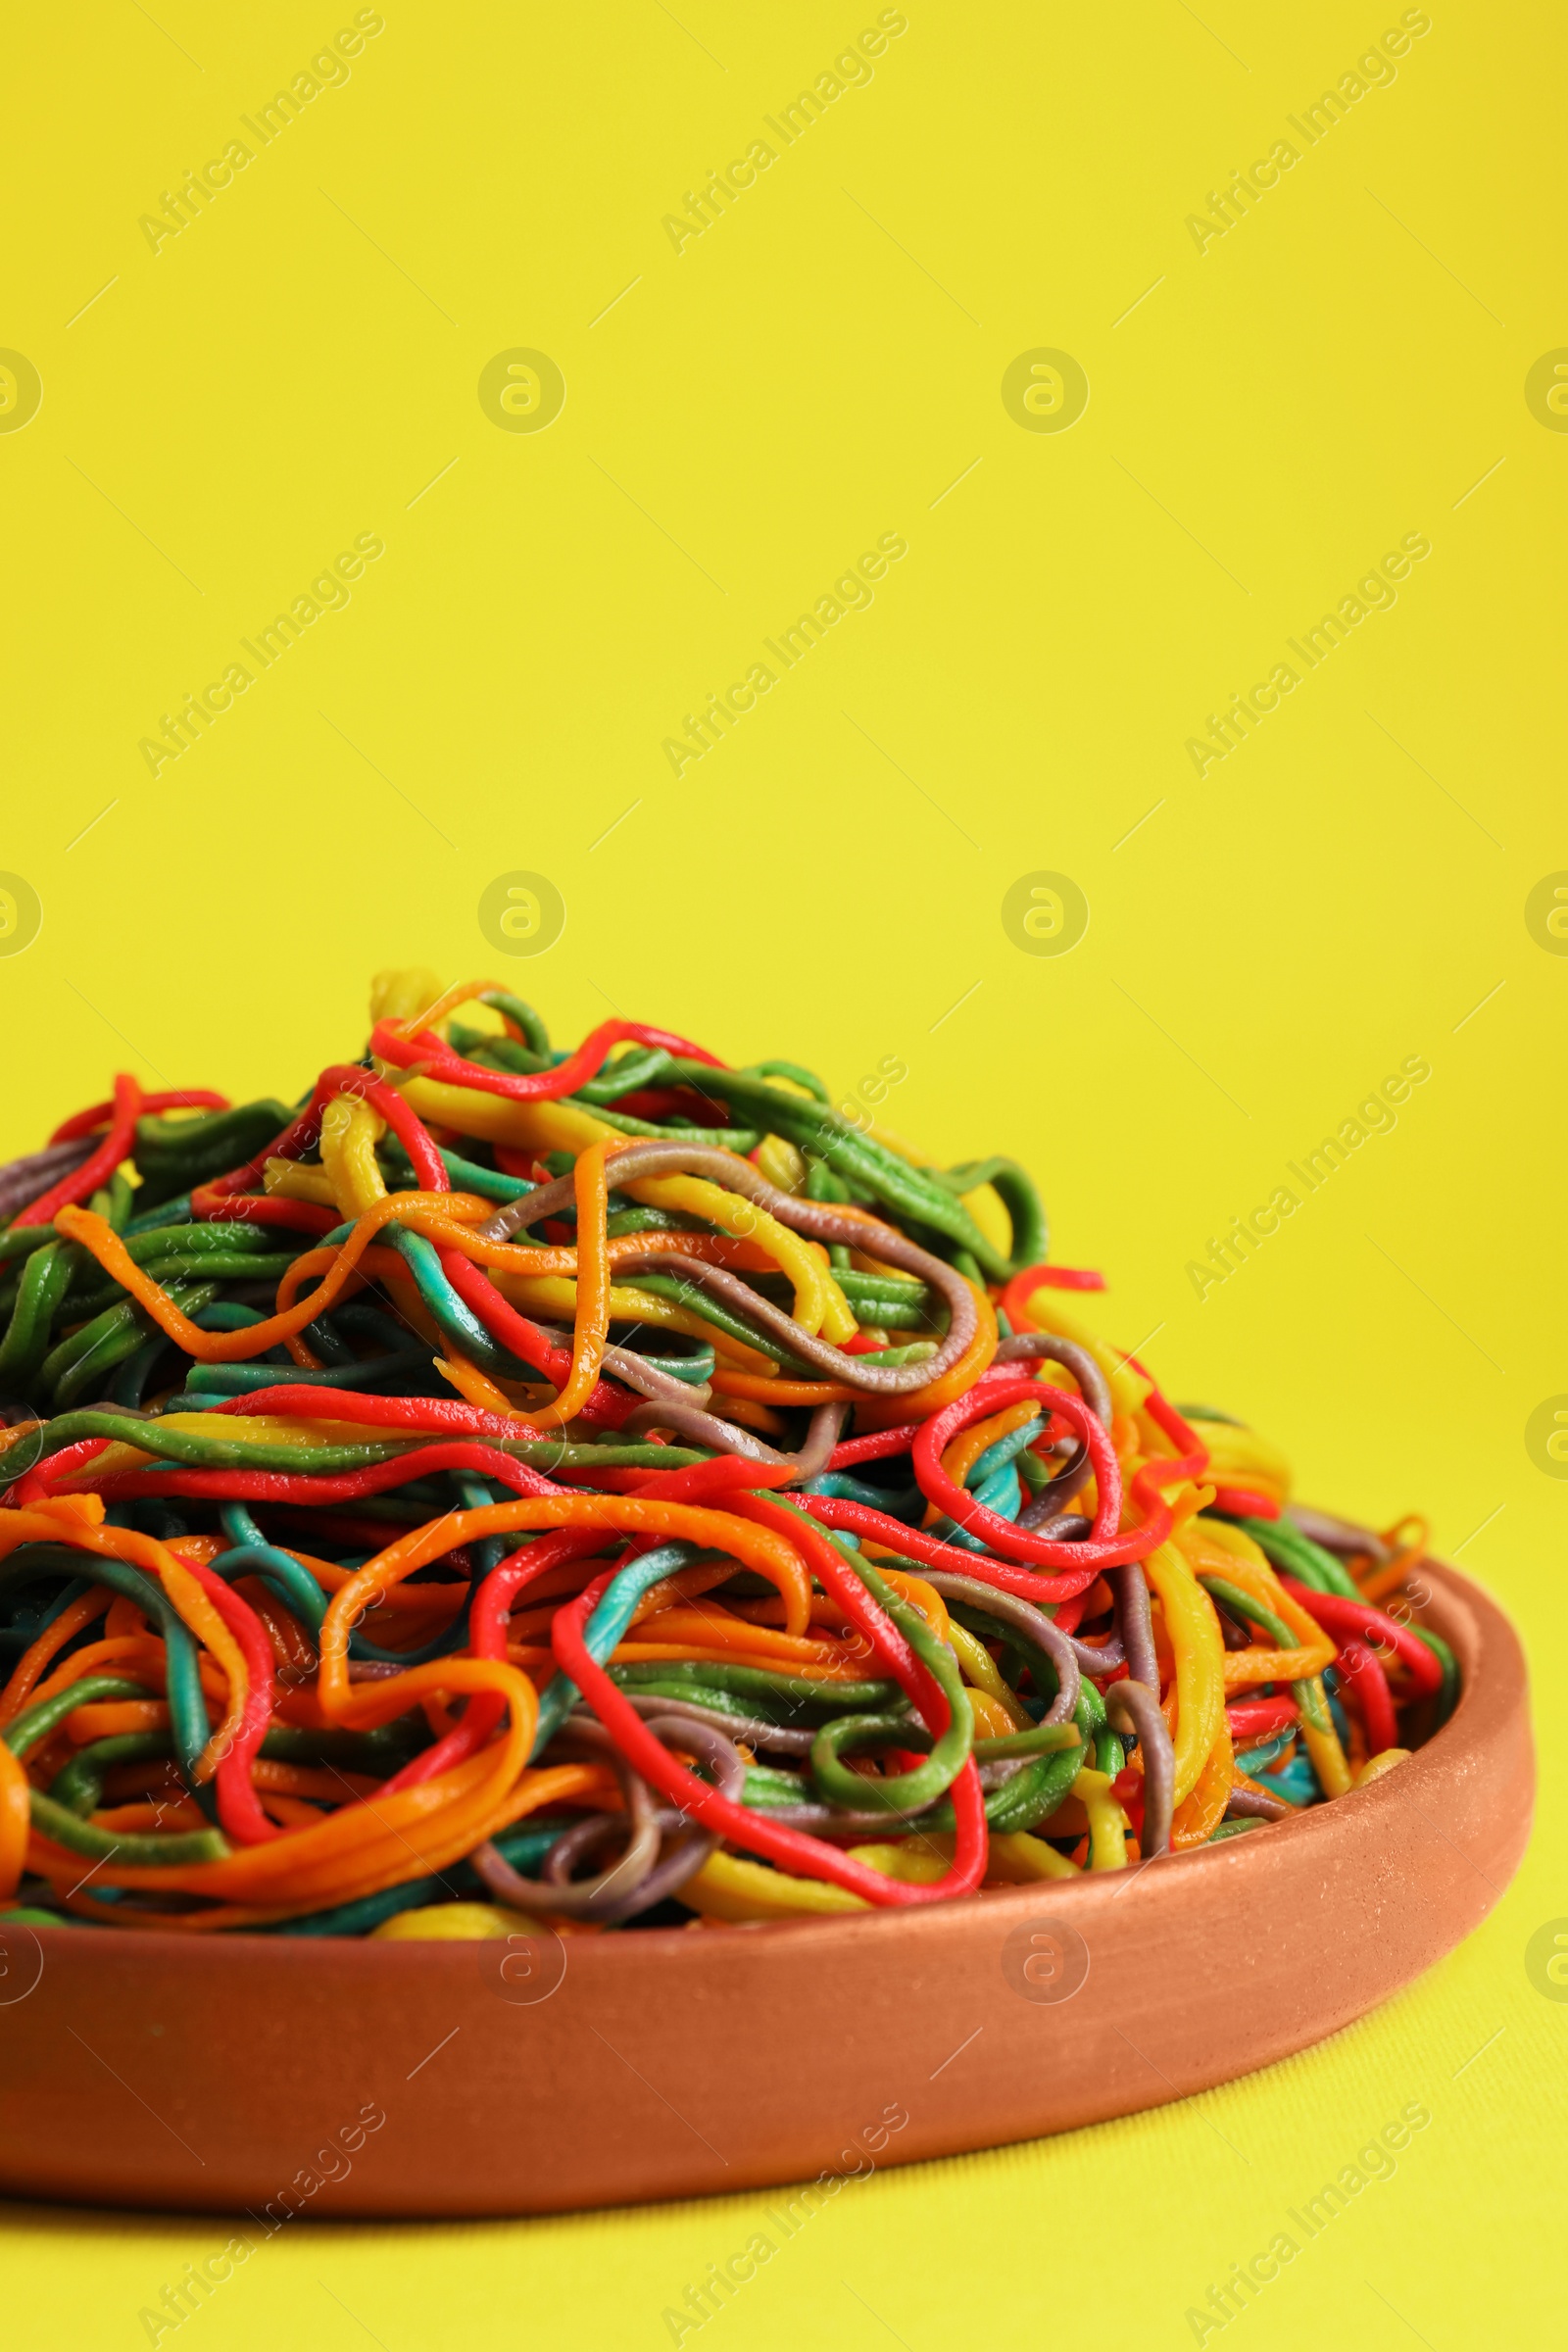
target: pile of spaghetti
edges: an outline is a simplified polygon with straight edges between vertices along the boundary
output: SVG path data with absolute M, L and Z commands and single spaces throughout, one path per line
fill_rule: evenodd
M 299 1105 L 141 1092 L 130 1077 L 0 1178 L 0 1917 L 147 1930 L 460 1936 L 760 1921 L 938 1899 L 1112 1869 L 1279 1822 L 1387 1771 L 1446 1717 L 1458 1693 L 1453 1656 L 1417 1619 L 1420 1523 L 1380 1535 L 1288 1502 L 1288 1469 L 1263 1440 L 1217 1410 L 1169 1403 L 1140 1361 L 1093 1336 L 1071 1304 L 1101 1277 L 1050 1264 L 1040 1200 L 1022 1169 L 1000 1157 L 945 1170 L 835 1108 L 815 1075 L 785 1060 L 733 1069 L 675 1034 L 616 1019 L 561 1053 L 532 1008 L 498 987 L 394 972 L 377 981 L 364 1057 L 324 1069 Z

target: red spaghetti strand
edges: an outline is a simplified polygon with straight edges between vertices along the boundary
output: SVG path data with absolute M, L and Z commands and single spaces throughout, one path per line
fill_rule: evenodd
M 144 1105 L 141 1091 L 133 1076 L 117 1075 L 111 1121 L 103 1141 L 80 1166 L 64 1177 L 20 1211 L 14 1221 L 19 1228 L 50 1224 L 58 1209 L 85 1201 L 101 1186 L 107 1183 L 130 1152 L 134 1139 L 136 1121 Z

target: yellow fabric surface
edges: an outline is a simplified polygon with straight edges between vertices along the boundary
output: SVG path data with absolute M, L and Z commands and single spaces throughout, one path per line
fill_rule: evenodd
M 921 0 L 790 139 L 766 126 L 895 10 L 617 0 L 609 9 L 115 5 L 19 14 L 8 30 L 6 345 L 36 367 L 42 405 L 0 375 L 8 555 L 4 867 L 42 905 L 0 897 L 1 1159 L 109 1090 L 109 1073 L 292 1100 L 323 1063 L 362 1052 L 370 974 L 418 961 L 442 984 L 494 972 L 570 1043 L 620 1011 L 682 1031 L 737 1064 L 782 1054 L 820 1071 L 858 1127 L 885 1122 L 940 1167 L 1002 1151 L 1038 1175 L 1062 1261 L 1105 1268 L 1114 1288 L 1070 1309 L 1148 1362 L 1173 1396 L 1243 1416 L 1284 1451 L 1302 1496 L 1385 1522 L 1413 1507 L 1513 1611 L 1533 1650 L 1542 1719 L 1561 1712 L 1568 1488 L 1524 1433 L 1567 1385 L 1561 1027 L 1568 967 L 1532 896 L 1567 863 L 1558 728 L 1566 438 L 1534 371 L 1568 338 L 1561 298 L 1563 15 L 1447 0 L 1398 48 L 1402 7 L 974 9 Z M 1472 1940 L 1380 2014 L 1270 2074 L 1102 2130 L 858 2181 L 798 2233 L 700 2336 L 705 2351 L 1173 2350 L 1197 2339 L 1185 2315 L 1412 2101 L 1431 2124 L 1215 2340 L 1269 2352 L 1536 2340 L 1559 2305 L 1567 2011 L 1526 1976 L 1531 1935 L 1568 1910 L 1560 1742 L 1521 1880 Z M 406 2229 L 299 2225 L 263 2249 L 165 2344 L 189 2352 L 669 2343 L 663 2310 L 759 2229 L 766 2196 L 537 2222 Z M 149 2340 L 138 2313 L 229 2235 L 224 2223 L 17 2207 L 0 2212 L 0 2331 L 10 2352 L 111 2352 Z M 1040 349 L 1070 352 L 1091 389 L 1070 430 L 1028 430 L 1007 371 Z M 508 430 L 486 368 L 518 348 L 548 353 L 567 391 L 546 431 Z M 1318 658 L 1291 649 L 1413 533 L 1431 548 Z M 1082 941 L 1056 956 L 1050 898 L 1021 931 L 1008 894 L 1063 868 L 1092 909 Z M 1412 1056 L 1431 1070 L 1316 1182 L 1304 1163 Z M 695 233 L 687 206 L 758 139 L 774 160 Z M 582 1112 L 497 1116 L 538 1151 L 599 1130 Z M 249 162 L 171 218 L 185 172 L 239 140 Z M 1233 712 L 1283 662 L 1298 680 L 1262 718 Z M 1284 142 L 1296 159 L 1249 200 L 1233 178 Z M 760 663 L 772 682 L 725 722 L 711 701 Z M 186 699 L 238 663 L 249 680 L 202 720 Z M 1284 1187 L 1298 1203 L 1261 1241 L 1233 1234 Z M 336 26 L 381 26 L 312 75 Z M 307 78 L 281 130 L 244 127 Z M 130 2094 L 104 2078 L 102 2131 Z

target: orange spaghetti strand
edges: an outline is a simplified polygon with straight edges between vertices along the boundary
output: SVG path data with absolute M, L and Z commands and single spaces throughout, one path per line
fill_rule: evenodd
M 291 1889 L 274 1903 L 223 1904 L 207 1911 L 135 1914 L 128 1905 L 114 1906 L 94 1901 L 90 1891 L 74 1891 L 81 1873 L 79 1858 L 65 1855 L 61 1849 L 46 1848 L 52 1860 L 47 1876 L 62 1890 L 60 1899 L 75 1914 L 122 1927 L 190 1933 L 208 1933 L 272 1924 L 377 1891 L 424 1872 L 446 1868 L 472 1848 L 449 1842 L 451 1851 L 432 1847 L 428 1862 L 413 1865 L 344 1863 L 329 1889 L 302 1895 Z M 619 1799 L 618 1785 L 608 1767 L 575 1763 L 526 1772 L 509 1797 L 502 1814 L 479 1832 L 490 1836 L 530 1812 L 554 1804 L 614 1805 Z M 248 1851 L 273 1853 L 296 1842 L 286 1838 Z
M 148 1689 L 162 1691 L 165 1686 L 166 1660 L 164 1642 L 152 1635 L 118 1636 L 89 1645 L 72 1655 L 32 1691 L 29 1704 L 42 1703 L 86 1675 L 111 1670 L 122 1678 L 145 1683 Z M 209 1695 L 226 1697 L 215 1676 Z M 203 1676 L 204 1690 L 208 1690 L 208 1674 Z
M 411 1041 L 422 1030 L 435 1030 L 461 1005 L 488 994 L 506 994 L 501 984 L 491 980 L 478 980 L 450 985 L 424 1010 L 398 1023 L 398 1034 Z M 506 1024 L 508 1033 L 516 1036 L 515 1025 L 509 1020 Z
M 861 1426 L 868 1431 L 925 1418 L 968 1393 L 992 1363 L 1001 1340 L 994 1305 L 984 1289 L 972 1283 L 977 1311 L 977 1329 L 966 1350 L 946 1373 L 917 1392 L 898 1397 L 868 1398 L 861 1395 L 857 1396 Z M 835 1203 L 835 1214 L 846 1213 Z
M 116 1873 L 118 1883 L 199 1893 L 251 1893 L 253 1899 L 291 1901 L 296 1893 L 311 1893 L 366 1867 L 391 1867 L 388 1882 L 424 1873 L 455 1832 L 501 1809 L 521 1769 L 533 1733 L 534 1707 L 518 1709 L 503 1738 L 472 1759 L 417 1787 L 351 1804 L 289 1838 L 238 1848 L 219 1861 L 189 1865 L 122 1866 Z M 80 1861 L 34 1835 L 28 1858 L 47 1877 L 72 1865 L 72 1883 L 80 1876 Z M 513 1669 L 485 1662 L 482 1688 L 532 1690 Z M 442 1662 L 454 1688 L 479 1689 L 478 1661 Z M 397 1679 L 408 1697 L 407 1686 L 433 1668 Z M 359 1688 L 380 1693 L 395 1686 L 382 1684 Z
M 0 1912 L 14 1902 L 27 1855 L 30 1828 L 29 1785 L 23 1762 L 0 1740 Z
M 450 1217 L 420 1208 L 407 1210 L 398 1221 L 436 1243 L 457 1250 L 480 1265 L 528 1277 L 572 1277 L 578 1272 L 578 1249 L 575 1245 L 536 1246 L 489 1241 Z M 774 1272 L 777 1262 L 754 1243 L 726 1235 L 685 1231 L 659 1232 L 656 1245 L 660 1255 L 675 1254 L 741 1271 Z M 632 1233 L 607 1240 L 606 1247 L 610 1266 L 647 1254 L 654 1244 L 647 1233 Z
M 1000 1413 L 971 1425 L 956 1438 L 942 1456 L 942 1466 L 949 1479 L 960 1487 L 969 1471 L 992 1444 L 1010 1434 L 1041 1414 L 1041 1406 L 1023 1397 Z
M 401 1691 L 415 1677 L 350 1688 L 347 1678 L 347 1636 L 365 1607 L 416 1571 L 456 1546 L 488 1535 L 546 1528 L 580 1527 L 603 1530 L 607 1542 L 616 1534 L 687 1538 L 706 1549 L 723 1550 L 775 1585 L 786 1604 L 786 1632 L 800 1637 L 809 1624 L 811 1586 L 806 1565 L 793 1544 L 760 1525 L 727 1512 L 703 1506 L 594 1493 L 528 1497 L 447 1515 L 440 1521 L 413 1531 L 357 1570 L 330 1601 L 319 1634 L 321 1664 L 318 1688 L 322 1706 L 336 1720 L 349 1720 L 343 1709 L 374 1708 L 381 1693 Z M 461 1661 L 444 1661 L 428 1670 L 437 1688 Z M 373 1719 L 389 1720 L 409 1702 L 405 1701 Z
M 573 1170 L 577 1218 L 576 1292 L 572 1361 L 569 1379 L 553 1403 L 536 1409 L 533 1417 L 542 1425 L 562 1427 L 580 1411 L 598 1383 L 608 1338 L 611 1297 L 611 1267 L 607 1241 L 608 1190 L 606 1158 L 612 1146 L 601 1141 L 579 1152 Z
M 1026 1397 L 997 1414 L 974 1424 L 957 1435 L 942 1455 L 942 1469 L 955 1485 L 961 1488 L 968 1473 L 991 1445 L 1041 1415 L 1041 1407 Z M 929 1529 L 943 1516 L 938 1505 L 928 1502 L 923 1523 Z
M 1229 1732 L 1222 1715 L 1220 1734 L 1188 1796 L 1176 1808 L 1172 1823 L 1171 1842 L 1176 1851 L 1203 1844 L 1222 1819 L 1233 1785 L 1233 1751 Z
M 104 1587 L 77 1597 L 34 1641 L 21 1658 L 0 1698 L 0 1725 L 12 1719 L 21 1711 L 35 1682 L 53 1657 L 78 1632 L 106 1610 L 113 1596 Z
M 115 1876 L 123 1885 L 262 1901 L 304 1911 L 352 1898 L 352 1894 L 444 1869 L 539 1802 L 534 1784 L 556 1778 L 523 1770 L 537 1722 L 532 1688 L 514 1668 L 489 1661 L 447 1660 L 387 1683 L 357 1687 L 356 1701 L 400 1692 L 405 1702 L 418 1694 L 409 1687 L 444 1674 L 453 1690 L 523 1693 L 502 1737 L 477 1755 L 419 1786 L 359 1801 L 278 1839 L 238 1849 L 219 1861 L 190 1865 L 122 1866 Z M 51 1879 L 74 1885 L 80 1875 L 80 1861 L 34 1835 L 29 1844 L 29 1865 Z M 606 1767 L 590 1767 L 589 1781 L 608 1788 L 614 1784 Z M 356 1703 L 349 1719 L 363 1721 L 371 1710 Z
M 816 1404 L 826 1402 L 865 1402 L 864 1393 L 831 1381 L 809 1382 L 727 1369 L 721 1365 L 710 1375 L 710 1384 L 715 1394 L 762 1401 L 772 1405 Z
M 445 1353 L 432 1359 L 435 1368 L 467 1402 L 516 1420 L 518 1437 L 525 1439 L 543 1435 L 534 1418 L 535 1409 L 531 1404 L 525 1408 L 514 1402 L 483 1371 L 461 1352 L 448 1337 L 443 1343 Z
M 1385 1597 L 1398 1591 L 1407 1578 L 1426 1556 L 1431 1534 L 1425 1519 L 1416 1514 L 1408 1514 L 1384 1534 L 1384 1542 L 1396 1547 L 1396 1557 L 1380 1567 L 1371 1567 L 1357 1579 L 1362 1597 L 1376 1605 L 1382 1605 Z M 1406 1530 L 1415 1532 L 1401 1543 Z
M 63 1208 L 55 1219 L 57 1231 L 81 1244 L 113 1279 L 136 1300 L 185 1352 L 205 1364 L 248 1360 L 299 1333 L 337 1298 L 368 1250 L 373 1237 L 408 1205 L 438 1205 L 448 1214 L 449 1196 L 434 1194 L 388 1194 L 361 1217 L 339 1249 L 310 1251 L 298 1258 L 280 1283 L 278 1297 L 291 1300 L 309 1274 L 324 1270 L 325 1278 L 305 1301 L 287 1305 L 262 1322 L 231 1333 L 206 1332 L 188 1318 L 162 1288 L 138 1267 L 107 1220 L 89 1210 Z M 387 1250 L 366 1269 L 366 1278 L 379 1279 L 389 1267 L 404 1272 L 402 1261 Z
M 0 1557 L 5 1557 L 20 1544 L 34 1540 L 63 1541 L 81 1550 L 124 1560 L 152 1574 L 163 1587 L 173 1607 L 228 1679 L 227 1704 L 224 1717 L 205 1748 L 194 1773 L 199 1782 L 210 1779 L 238 1732 L 248 1688 L 248 1676 L 238 1644 L 193 1575 L 163 1543 L 131 1530 L 87 1522 L 83 1517 L 63 1511 L 57 1506 L 0 1512 Z M 103 1511 L 99 1496 L 60 1498 L 94 1502 Z
M 767 1652 L 717 1644 L 708 1645 L 683 1640 L 667 1643 L 629 1642 L 618 1644 L 612 1657 L 614 1664 L 661 1661 L 745 1666 L 766 1671 L 786 1671 L 803 1679 L 825 1683 L 862 1681 L 867 1671 L 863 1659 L 844 1658 L 825 1663 L 786 1660 Z
M 828 1667 L 851 1662 L 847 1645 L 838 1642 L 789 1635 L 772 1628 L 733 1618 L 717 1607 L 683 1607 L 676 1604 L 640 1621 L 628 1637 L 633 1646 L 650 1643 L 663 1656 L 681 1655 L 680 1645 L 687 1642 L 718 1653 L 747 1651 L 751 1663 L 768 1663 L 795 1671 L 816 1666 Z

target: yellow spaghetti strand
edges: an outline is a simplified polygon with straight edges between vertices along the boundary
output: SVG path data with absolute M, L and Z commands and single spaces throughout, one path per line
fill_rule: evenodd
M 1176 1661 L 1175 1801 L 1178 1806 L 1190 1794 L 1224 1729 L 1223 1641 L 1214 1608 L 1180 1553 L 1171 1544 L 1158 1545 L 1144 1563 L 1146 1575 L 1163 1609 L 1166 1631 Z
M 1089 1868 L 1093 1872 L 1123 1869 L 1127 1860 L 1127 1825 L 1122 1809 L 1113 1794 L 1110 1777 L 1085 1766 L 1074 1781 L 1073 1793 L 1082 1802 L 1087 1819 L 1090 1840 Z
M 702 1177 L 680 1175 L 632 1181 L 623 1188 L 629 1197 L 647 1205 L 696 1214 L 727 1233 L 760 1246 L 789 1277 L 795 1288 L 794 1316 L 804 1330 L 838 1345 L 854 1336 L 858 1323 L 837 1282 L 813 1247 L 754 1202 Z
M 388 1079 L 397 1083 L 412 1108 L 427 1124 L 541 1155 L 557 1150 L 576 1153 L 597 1142 L 624 1142 L 622 1134 L 578 1104 L 546 1101 L 520 1102 L 401 1071 L 388 1071 Z
M 387 1193 L 375 1155 L 375 1145 L 384 1129 L 384 1122 L 363 1099 L 339 1097 L 324 1107 L 320 1135 L 321 1161 L 343 1218 L 355 1221 L 371 1209 Z

